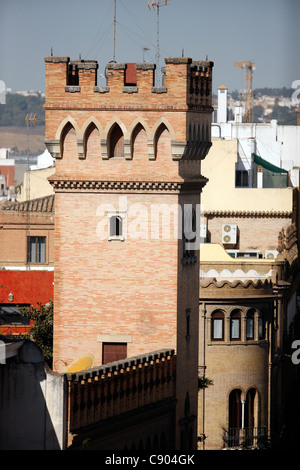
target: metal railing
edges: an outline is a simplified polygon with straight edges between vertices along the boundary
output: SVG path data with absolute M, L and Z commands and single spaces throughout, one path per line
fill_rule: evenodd
M 269 440 L 267 429 L 264 425 L 260 427 L 242 428 L 229 428 L 223 429 L 223 448 L 227 449 L 234 448 L 254 448 L 267 447 Z

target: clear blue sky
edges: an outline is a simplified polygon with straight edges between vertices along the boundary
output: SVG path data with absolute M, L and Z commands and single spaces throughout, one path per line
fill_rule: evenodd
M 300 42 L 300 0 L 168 0 L 168 5 L 160 8 L 160 40 L 161 66 L 165 57 L 186 55 L 198 61 L 207 57 L 215 63 L 213 85 L 214 91 L 223 83 L 230 91 L 243 88 L 245 84 L 245 72 L 234 66 L 234 62 L 250 60 L 256 64 L 252 88 L 271 87 L 290 87 L 294 80 L 300 80 L 299 46 Z M 0 80 L 4 80 L 6 85 L 14 91 L 31 89 L 45 91 L 44 57 L 50 55 L 52 47 L 54 55 L 68 56 L 72 59 L 96 59 L 99 63 L 99 73 L 103 73 L 105 66 L 113 57 L 113 30 L 114 0 L 0 0 Z M 147 62 L 155 62 L 157 21 L 156 10 L 150 11 L 147 6 L 148 0 L 117 0 L 116 60 L 120 62 L 143 62 L 143 47 L 149 48 L 144 56 Z

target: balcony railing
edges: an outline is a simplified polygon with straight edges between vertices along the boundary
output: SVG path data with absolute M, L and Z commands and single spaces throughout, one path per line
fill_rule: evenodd
M 260 427 L 243 428 L 231 428 L 223 429 L 223 449 L 244 448 L 248 449 L 251 448 L 264 448 L 268 446 L 268 435 L 267 428 L 264 426 Z

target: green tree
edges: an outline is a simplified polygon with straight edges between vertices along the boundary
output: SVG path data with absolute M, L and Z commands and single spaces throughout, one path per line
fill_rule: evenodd
M 29 329 L 28 334 L 23 335 L 24 339 L 29 339 L 35 342 L 40 349 L 43 355 L 45 361 L 52 369 L 53 349 L 53 302 L 51 299 L 50 302 L 46 304 L 42 304 L 38 303 L 38 308 L 31 306 L 28 308 L 24 307 L 19 309 L 21 315 L 25 317 L 29 318 L 33 321 L 33 325 Z

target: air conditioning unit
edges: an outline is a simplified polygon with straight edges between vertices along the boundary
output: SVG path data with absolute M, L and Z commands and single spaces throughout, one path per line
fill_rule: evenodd
M 223 224 L 222 227 L 222 243 L 225 244 L 236 244 L 237 242 L 237 225 L 235 224 Z
M 266 250 L 265 253 L 265 259 L 276 259 L 277 255 L 278 255 L 278 251 L 276 250 Z

